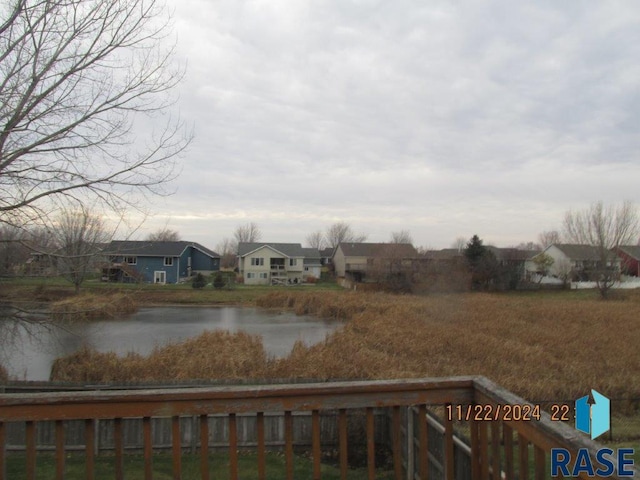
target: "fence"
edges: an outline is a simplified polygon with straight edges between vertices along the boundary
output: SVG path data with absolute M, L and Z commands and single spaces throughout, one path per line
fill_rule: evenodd
M 443 379 L 349 382 L 286 385 L 229 386 L 156 390 L 33 393 L 0 395 L 0 479 L 6 478 L 7 458 L 17 450 L 24 450 L 27 478 L 36 478 L 36 457 L 45 449 L 54 452 L 56 478 L 65 478 L 65 457 L 72 451 L 81 451 L 86 457 L 86 478 L 95 479 L 95 457 L 109 450 L 115 464 L 115 478 L 124 478 L 124 452 L 142 451 L 145 478 L 152 478 L 154 455 L 159 449 L 171 450 L 173 478 L 180 478 L 183 454 L 189 452 L 199 455 L 201 478 L 208 479 L 210 475 L 209 452 L 221 448 L 228 452 L 230 478 L 238 478 L 238 450 L 247 447 L 256 451 L 258 478 L 265 478 L 265 452 L 271 449 L 284 451 L 283 477 L 293 478 L 293 459 L 295 450 L 310 450 L 314 478 L 321 478 L 322 451 L 336 449 L 341 478 L 347 478 L 354 451 L 359 451 L 369 479 L 376 478 L 380 464 L 378 449 L 383 448 L 388 451 L 390 469 L 394 478 L 442 480 L 528 480 L 530 475 L 539 480 L 547 476 L 548 453 L 552 447 L 564 447 L 575 455 L 579 448 L 586 448 L 594 460 L 597 446 L 566 425 L 552 421 L 544 411 L 536 421 L 499 417 L 488 419 L 470 417 L 469 421 L 457 422 L 450 413 L 454 406 L 481 405 L 497 411 L 497 405 L 528 405 L 525 401 L 481 377 L 456 377 Z M 438 421 L 430 411 L 443 413 L 448 405 L 450 412 Z

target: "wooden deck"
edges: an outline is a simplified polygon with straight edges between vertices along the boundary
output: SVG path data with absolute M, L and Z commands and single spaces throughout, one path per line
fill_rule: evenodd
M 201 478 L 210 479 L 209 451 L 222 448 L 229 452 L 229 478 L 238 478 L 238 450 L 251 448 L 256 452 L 258 478 L 265 478 L 265 452 L 276 448 L 282 451 L 286 460 L 283 478 L 292 479 L 294 453 L 306 449 L 312 458 L 314 480 L 321 478 L 321 453 L 328 448 L 335 449 L 342 478 L 347 478 L 349 470 L 349 441 L 354 415 L 362 419 L 368 478 L 376 478 L 376 453 L 382 446 L 388 450 L 395 479 L 465 480 L 541 480 L 549 477 L 549 451 L 555 447 L 565 448 L 574 454 L 581 448 L 587 448 L 594 459 L 598 446 L 567 424 L 552 420 L 546 412 L 540 412 L 540 419 L 506 418 L 496 409 L 498 405 L 533 406 L 483 377 L 454 377 L 450 378 L 240 386 L 230 386 L 112 391 L 74 391 L 0 395 L 0 479 L 6 479 L 6 459 L 17 450 L 25 454 L 27 479 L 36 478 L 36 457 L 49 448 L 55 454 L 56 478 L 65 478 L 65 457 L 79 449 L 86 458 L 86 479 L 95 478 L 95 457 L 102 452 L 96 442 L 99 429 L 107 426 L 111 431 L 110 447 L 117 479 L 125 478 L 123 458 L 130 450 L 124 424 L 136 421 L 141 431 L 139 450 L 145 461 L 145 478 L 151 479 L 154 455 L 162 447 L 154 436 L 161 421 L 168 426 L 174 478 L 181 478 L 181 457 L 188 452 L 200 455 Z M 281 425 L 282 441 L 271 437 L 264 425 Z M 476 409 L 485 407 L 490 416 L 466 415 Z M 52 445 L 46 445 L 41 432 L 52 431 Z M 70 442 L 71 433 L 79 424 L 81 435 Z M 328 434 L 323 425 L 334 424 L 333 434 Z M 221 421 L 225 424 L 224 434 L 216 436 Z

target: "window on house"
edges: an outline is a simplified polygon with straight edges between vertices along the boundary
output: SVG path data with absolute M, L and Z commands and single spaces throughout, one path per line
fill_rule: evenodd
M 255 278 L 255 273 L 251 272 L 247 272 L 247 278 L 250 279 Z
M 260 274 L 260 278 L 263 279 L 267 279 L 268 277 L 268 276 L 267 272 L 261 272 Z
M 256 258 L 251 258 L 251 265 L 254 266 L 263 266 L 264 264 L 264 258 L 262 257 L 254 257 Z
M 289 266 L 296 266 L 297 263 L 297 259 L 295 258 L 290 258 L 289 261 Z
M 136 265 L 137 263 L 137 257 L 133 256 L 129 256 L 124 258 L 125 263 L 129 264 L 130 265 Z
M 173 264 L 173 257 L 164 257 L 164 266 L 172 266 Z

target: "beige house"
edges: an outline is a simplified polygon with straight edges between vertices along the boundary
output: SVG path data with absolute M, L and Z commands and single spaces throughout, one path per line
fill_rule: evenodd
M 381 268 L 390 268 L 395 265 L 401 267 L 411 267 L 412 262 L 418 255 L 414 247 L 410 244 L 378 243 L 361 243 L 345 242 L 339 244 L 334 253 L 332 260 L 335 269 L 335 273 L 338 278 L 346 278 L 358 282 L 363 281 L 375 271 Z
M 305 250 L 297 243 L 239 243 L 238 248 L 238 264 L 239 272 L 242 276 L 245 284 L 250 285 L 274 285 L 278 284 L 289 285 L 301 284 L 309 274 L 305 270 Z M 314 257 L 319 258 L 319 253 L 315 250 Z

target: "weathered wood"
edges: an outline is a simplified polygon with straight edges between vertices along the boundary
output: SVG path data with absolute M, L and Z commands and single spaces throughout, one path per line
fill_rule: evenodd
M 542 449 L 535 445 L 534 450 L 535 480 L 544 480 L 546 477 L 546 464 L 545 453 Z
M 529 469 L 528 446 L 528 441 L 522 434 L 518 433 L 519 460 L 519 480 L 528 480 Z
M 238 480 L 238 454 L 237 429 L 236 414 L 230 412 L 228 421 L 229 423 L 229 452 L 230 476 L 232 480 Z
M 429 459 L 428 454 L 428 435 L 427 413 L 425 405 L 420 405 L 418 409 L 418 424 L 419 446 L 419 472 L 420 480 L 428 480 Z
M 56 392 L 43 394 L 37 393 L 28 395 L 8 394 L 0 396 L 0 421 L 11 420 L 64 420 L 93 418 L 106 419 L 120 417 L 170 417 L 176 415 L 194 415 L 235 412 L 239 413 L 263 411 L 304 411 L 349 408 L 384 407 L 397 405 L 400 397 L 404 405 L 456 403 L 469 403 L 473 397 L 473 377 L 460 377 L 459 379 L 407 380 L 327 383 L 244 387 L 220 387 L 168 390 L 146 390 L 131 392 Z
M 339 448 L 340 472 L 342 480 L 346 480 L 348 472 L 348 443 L 347 420 L 346 409 L 340 409 L 338 419 L 339 424 L 338 428 L 339 432 Z
M 26 478 L 35 478 L 36 451 L 55 451 L 57 476 L 64 470 L 64 452 L 84 450 L 87 455 L 87 479 L 93 476 L 94 452 L 113 451 L 117 478 L 123 478 L 122 463 L 125 452 L 143 452 L 146 460 L 145 475 L 149 479 L 153 450 L 171 449 L 174 457 L 174 478 L 179 478 L 182 451 L 200 451 L 202 478 L 208 478 L 208 449 L 227 448 L 230 456 L 231 478 L 237 478 L 238 447 L 258 449 L 262 454 L 268 449 L 286 450 L 287 474 L 291 479 L 294 448 L 312 448 L 315 479 L 320 477 L 321 448 L 338 449 L 342 472 L 350 449 L 347 445 L 348 433 L 354 432 L 346 420 L 350 414 L 365 426 L 369 478 L 375 475 L 375 449 L 377 442 L 392 450 L 395 478 L 402 478 L 404 462 L 408 476 L 416 469 L 424 480 L 431 469 L 449 480 L 462 480 L 466 469 L 471 469 L 473 479 L 501 480 L 501 457 L 504 453 L 505 479 L 514 478 L 514 432 L 519 440 L 519 480 L 527 480 L 529 465 L 528 443 L 533 444 L 536 480 L 544 469 L 544 452 L 553 447 L 563 447 L 574 453 L 580 447 L 595 452 L 597 445 L 585 439 L 568 426 L 551 420 L 543 411 L 541 421 L 504 421 L 501 436 L 499 425 L 492 425 L 490 441 L 487 430 L 488 422 L 470 421 L 471 450 L 457 438 L 450 419 L 435 433 L 426 411 L 426 405 L 525 404 L 523 400 L 481 377 L 439 379 L 245 386 L 218 386 L 214 387 L 97 392 L 61 392 L 22 395 L 10 394 L 0 395 L 0 479 L 6 466 L 4 451 L 27 451 Z M 412 417 L 403 433 L 401 417 L 406 408 L 419 405 L 417 428 Z M 411 460 L 417 448 L 416 464 Z M 385 412 L 391 411 L 390 419 L 385 418 Z M 470 463 L 462 455 L 470 455 Z
M 366 423 L 367 445 L 367 456 L 368 478 L 370 480 L 375 480 L 375 419 L 373 409 L 370 407 L 366 409 Z
M 454 452 L 453 429 L 453 423 L 451 418 L 444 418 L 445 433 L 445 443 L 444 447 L 445 465 L 445 480 L 454 480 Z
M 513 432 L 511 428 L 507 425 L 503 423 L 503 433 L 504 455 L 504 460 L 505 468 L 504 466 L 506 480 L 512 480 L 516 477 L 514 476 L 513 459 Z
M 392 445 L 394 469 L 394 474 L 395 480 L 402 480 L 402 461 L 401 428 L 401 416 L 400 407 L 394 406 L 392 409 Z

